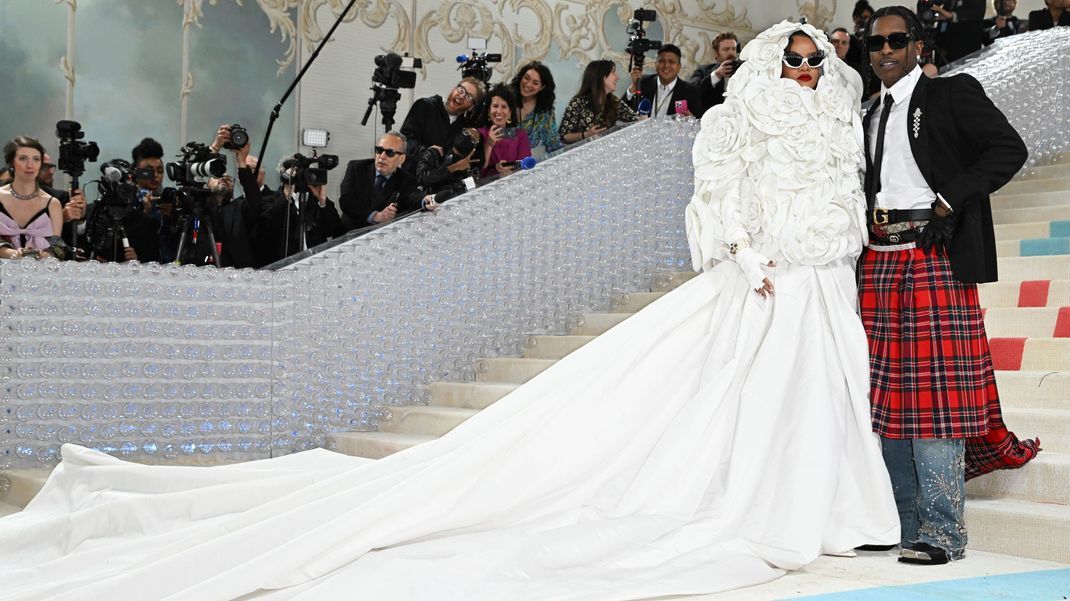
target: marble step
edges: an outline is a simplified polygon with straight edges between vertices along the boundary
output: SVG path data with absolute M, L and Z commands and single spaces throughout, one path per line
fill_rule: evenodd
M 651 287 L 651 292 L 666 292 L 676 288 L 699 274 L 696 272 L 688 271 L 686 272 L 666 272 L 655 274 Z
M 998 225 L 994 225 L 995 236 L 998 241 L 1037 239 L 1070 237 L 1070 221 L 1066 220 L 1042 221 Z
M 1062 158 L 1064 159 L 1048 164 L 1024 169 L 1011 183 L 1018 181 L 1028 181 L 1042 179 L 1047 179 L 1066 178 L 1070 177 L 1070 164 L 1067 164 L 1070 159 Z
M 523 358 L 536 359 L 561 359 L 591 341 L 597 336 L 590 335 L 563 335 L 559 336 L 549 335 L 528 336 L 523 354 Z
M 1070 260 L 1070 241 L 1070 237 L 1053 237 L 1016 240 L 997 241 L 997 257 L 1004 257 L 1058 256 L 1063 255 Z
M 0 472 L 0 502 L 20 508 L 25 507 L 33 498 L 43 486 L 51 473 L 50 469 L 24 469 L 8 470 Z
M 1046 280 L 1018 281 L 1008 280 L 983 284 L 979 286 L 979 297 L 981 306 L 986 308 L 1007 307 L 1055 307 L 1070 306 L 1070 280 Z
M 631 314 L 639 311 L 660 298 L 664 296 L 667 292 L 637 292 L 623 295 L 610 312 L 615 313 L 624 313 Z
M 587 335 L 596 336 L 602 334 L 631 316 L 631 314 L 617 313 L 588 313 L 582 315 L 579 322 L 571 329 L 570 334 L 575 335 Z
M 967 482 L 967 495 L 972 498 L 1006 498 L 1019 499 L 1042 503 L 1070 505 L 1070 453 L 1049 452 L 1046 448 L 1022 468 L 995 471 Z
M 1049 221 L 1061 221 L 1070 219 L 1070 200 L 1061 206 L 1032 207 L 1027 208 L 993 209 L 993 216 L 994 224 L 1016 224 Z
M 1070 338 L 1009 338 L 989 337 L 989 343 L 993 365 L 996 370 L 1055 371 L 1070 371 Z
M 1070 176 L 1063 174 L 1058 174 L 1064 176 L 1058 177 L 1036 177 L 1025 179 L 1015 179 L 998 191 L 993 197 L 993 199 L 1008 196 L 1012 196 L 1059 191 L 1070 191 Z
M 485 358 L 477 360 L 476 371 L 476 379 L 480 382 L 512 383 L 522 384 L 553 365 L 557 361 L 550 359 L 538 359 L 516 358 L 506 357 L 508 358 Z
M 1016 555 L 1070 564 L 1070 506 L 1066 505 L 1039 503 L 1017 499 L 968 499 L 966 505 L 965 520 L 969 538 L 967 555 L 970 549 Z
M 475 409 L 452 407 L 412 405 L 414 406 L 392 406 L 388 408 L 388 416 L 380 422 L 379 432 L 423 435 L 439 437 L 445 434 L 480 411 Z
M 1070 372 L 1030 371 L 1017 371 L 997 370 L 995 374 L 1000 397 L 1001 405 L 1004 409 L 1016 408 L 1027 409 L 1057 409 L 1066 410 L 1070 409 Z M 1042 441 L 1046 447 L 1047 441 Z
M 1057 207 L 1070 205 L 1070 189 L 1063 187 L 1052 190 L 1036 191 L 1021 193 L 1017 192 L 997 195 L 991 198 L 992 207 L 993 211 L 1010 210 L 1018 210 L 1045 207 Z M 1029 185 L 1036 185 L 1041 181 L 1056 181 L 1060 183 L 1064 180 L 1038 180 L 1037 184 L 1030 181 Z
M 1070 307 L 1003 307 L 984 309 L 985 332 L 990 337 L 1009 337 L 1046 338 L 1070 336 Z
M 1021 439 L 1040 437 L 1041 441 L 1042 453 L 1048 451 L 1055 453 L 1070 453 L 1070 409 L 1042 409 L 1011 407 L 1001 407 L 1004 420 L 1010 430 Z
M 328 438 L 330 445 L 335 451 L 349 455 L 363 457 L 371 459 L 378 459 L 422 443 L 437 439 L 437 436 L 372 431 L 374 432 L 344 432 L 331 434 Z
M 431 398 L 431 406 L 454 407 L 480 410 L 487 407 L 504 397 L 517 388 L 519 384 L 510 384 L 475 382 L 432 382 L 429 387 Z
M 1006 257 L 998 258 L 998 273 L 1015 280 L 1070 280 L 1070 256 L 1041 256 L 1039 257 Z

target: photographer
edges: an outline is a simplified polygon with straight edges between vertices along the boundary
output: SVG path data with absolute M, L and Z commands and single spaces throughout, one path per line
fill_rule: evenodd
M 388 222 L 399 216 L 419 209 L 421 203 L 417 200 L 416 180 L 401 168 L 407 157 L 405 150 L 407 142 L 402 133 L 388 132 L 379 139 L 374 149 L 374 158 L 349 161 L 340 188 L 339 204 L 342 212 L 341 219 L 348 230 L 358 229 L 371 225 Z
M 916 12 L 927 28 L 935 32 L 936 57 L 935 64 L 939 67 L 964 57 L 981 48 L 981 34 L 985 8 L 985 0 L 919 0 Z
M 678 77 L 681 66 L 681 51 L 676 45 L 664 44 L 658 51 L 656 57 L 656 75 L 641 76 L 641 70 L 638 66 L 631 71 L 632 85 L 625 96 L 634 110 L 642 99 L 648 99 L 652 104 L 650 117 L 655 118 L 676 115 L 700 118 L 704 112 L 698 89 Z
M 262 267 L 302 251 L 316 246 L 345 233 L 346 229 L 332 201 L 327 198 L 325 183 L 327 170 L 334 166 L 322 168 L 301 168 L 299 155 L 292 155 L 281 160 L 278 167 L 282 184 L 278 192 L 270 201 L 256 227 L 255 244 L 258 257 L 257 266 Z M 302 183 L 302 178 L 309 179 L 308 172 L 315 172 L 315 177 L 324 181 Z M 332 155 L 323 155 L 321 159 Z
M 732 32 L 723 32 L 714 38 L 713 43 L 715 63 L 705 65 L 694 71 L 691 76 L 689 82 L 698 89 L 700 95 L 699 99 L 704 111 L 714 106 L 724 102 L 724 94 L 728 80 L 740 63 L 738 56 L 740 49 L 738 37 Z
M 1030 12 L 1028 16 L 1028 31 L 1034 31 L 1048 29 L 1058 26 L 1070 26 L 1070 0 L 1044 0 L 1046 8 Z
M 987 46 L 993 43 L 996 39 L 1008 37 L 1023 32 L 1025 28 L 1019 19 L 1013 13 L 1017 6 L 1017 0 L 993 0 L 996 17 L 984 20 L 982 30 L 982 45 Z
M 0 258 L 15 259 L 32 256 L 39 259 L 47 257 L 66 258 L 67 250 L 60 237 L 63 222 L 61 204 L 55 197 L 40 188 L 37 179 L 43 161 L 44 149 L 40 142 L 27 136 L 17 136 L 4 147 L 3 156 L 5 164 L 14 167 L 13 180 L 0 188 Z
M 234 198 L 233 179 L 228 176 L 210 179 L 208 185 L 213 194 L 213 201 L 210 205 L 214 234 L 221 247 L 220 256 L 221 266 L 239 268 L 254 268 L 258 263 L 254 250 L 253 233 L 265 212 L 265 206 L 261 194 L 265 171 L 259 167 L 259 160 L 249 155 L 251 143 L 246 132 L 236 137 L 245 144 L 239 148 L 232 139 L 232 129 L 245 130 L 228 124 L 222 124 L 217 130 L 216 135 L 209 149 L 215 153 L 227 148 L 233 152 L 238 180 L 244 195 Z
M 170 197 L 162 198 L 164 175 L 163 146 L 153 138 L 144 138 L 132 151 L 132 164 L 135 174 L 135 183 L 138 187 L 139 209 L 131 212 L 123 222 L 130 244 L 124 251 L 124 260 L 155 261 L 165 263 L 174 261 L 174 251 L 177 245 L 177 237 L 174 231 L 173 210 L 173 201 Z M 107 260 L 120 260 L 115 257 Z
M 456 135 L 447 153 L 439 146 L 427 147 L 417 155 L 414 171 L 419 185 L 418 190 L 424 195 L 432 195 L 433 199 L 424 206 L 432 210 L 436 204 L 464 192 L 468 189 L 465 180 L 473 177 L 479 168 L 473 158 L 478 155 L 478 149 L 480 138 L 478 131 L 471 128 L 466 128 Z M 470 184 L 474 185 L 474 180 L 470 180 Z
M 75 190 L 71 192 L 57 189 L 53 187 L 56 165 L 51 156 L 46 152 L 43 159 L 42 167 L 37 179 L 39 187 L 59 200 L 63 209 L 63 239 L 70 246 L 73 242 L 73 228 L 79 225 L 71 223 L 84 218 L 86 213 L 86 203 L 81 190 Z
M 414 157 L 420 150 L 432 146 L 445 147 L 462 129 L 473 125 L 474 116 L 465 114 L 481 103 L 486 93 L 486 86 L 480 79 L 473 77 L 465 77 L 452 89 L 446 99 L 438 95 L 417 99 L 407 114 L 400 131 L 408 140 L 407 154 Z

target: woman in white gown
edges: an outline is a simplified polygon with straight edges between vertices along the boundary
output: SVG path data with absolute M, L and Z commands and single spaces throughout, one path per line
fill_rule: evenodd
M 858 177 L 861 135 L 846 72 L 823 35 L 808 25 L 780 23 L 748 45 L 725 104 L 707 112 L 694 149 L 696 188 L 688 213 L 688 234 L 701 275 L 562 361 L 439 440 L 372 462 L 317 451 L 254 463 L 214 468 L 142 467 L 71 445 L 42 492 L 25 511 L 0 521 L 0 579 L 6 599 L 148 599 L 617 600 L 706 593 L 756 584 L 805 565 L 823 552 L 843 552 L 863 543 L 897 543 L 900 530 L 887 474 L 870 425 L 866 339 L 855 310 L 854 260 L 863 243 L 862 198 Z M 785 67 L 789 42 L 805 62 L 815 48 L 828 57 L 822 67 Z M 797 76 L 808 71 L 817 90 Z

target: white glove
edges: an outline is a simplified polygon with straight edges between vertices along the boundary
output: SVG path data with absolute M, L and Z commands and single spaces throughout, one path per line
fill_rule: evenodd
M 734 257 L 735 262 L 737 263 L 747 279 L 750 286 L 753 290 L 758 290 L 766 288 L 765 280 L 767 277 L 763 270 L 763 266 L 774 266 L 773 262 L 750 247 L 746 247 L 738 250 Z M 772 292 L 771 285 L 767 291 Z

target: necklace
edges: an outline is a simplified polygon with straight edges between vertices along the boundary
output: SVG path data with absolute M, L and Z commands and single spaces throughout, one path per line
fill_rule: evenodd
M 40 191 L 39 187 L 35 184 L 35 188 L 29 195 L 22 195 L 18 193 L 12 184 L 10 187 L 10 191 L 13 197 L 19 200 L 30 200 L 36 197 Z

